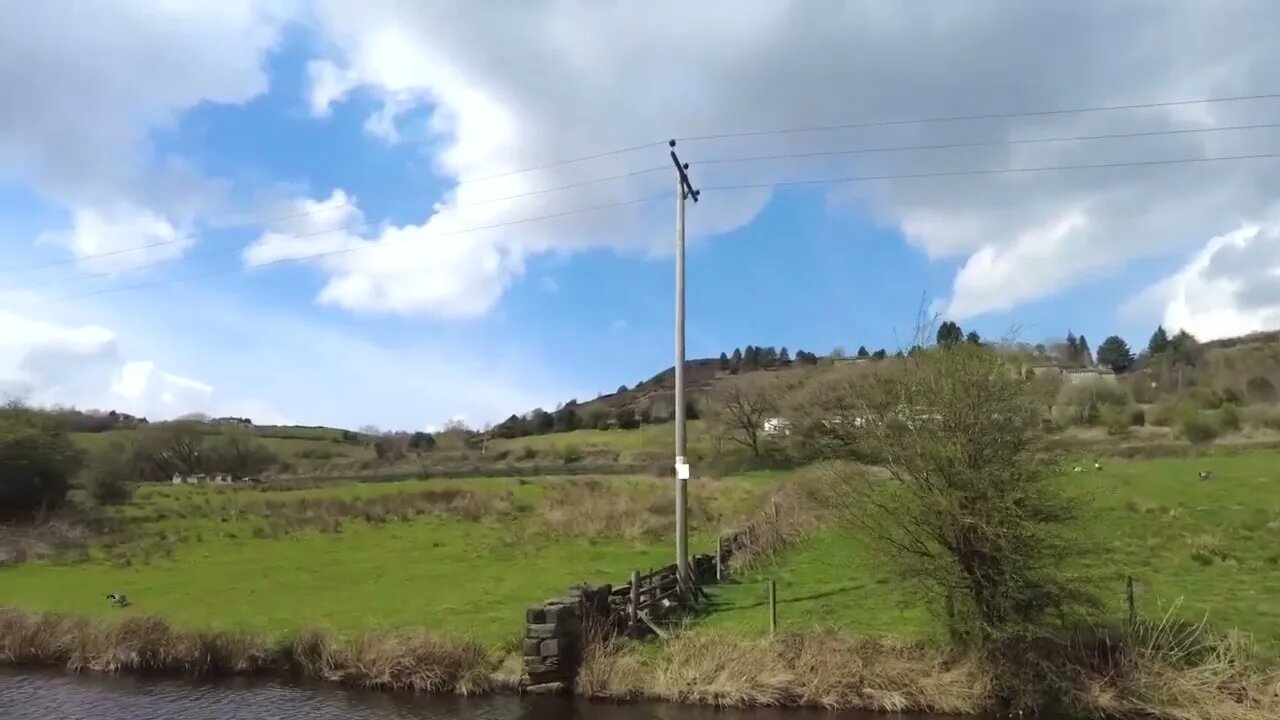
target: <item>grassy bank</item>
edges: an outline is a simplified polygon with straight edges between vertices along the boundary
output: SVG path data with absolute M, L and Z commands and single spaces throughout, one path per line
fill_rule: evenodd
M 1280 471 L 1280 453 L 1269 451 L 1149 460 L 1104 459 L 1102 471 L 1093 471 L 1092 459 L 1079 459 L 1088 472 L 1066 474 L 1062 481 L 1094 508 L 1085 523 L 1097 552 L 1082 569 L 1098 580 L 1098 591 L 1116 617 L 1124 615 L 1125 577 L 1135 577 L 1137 609 L 1146 617 L 1161 617 L 1172 607 L 1176 617 L 1253 634 L 1261 651 L 1280 658 Z M 787 628 L 834 626 L 849 631 L 921 639 L 938 636 L 940 625 L 899 585 L 858 534 L 827 526 L 717 593 L 721 609 L 709 619 L 709 625 L 756 636 L 767 630 L 764 581 L 772 578 L 778 583 L 780 624 Z M 1212 479 L 1200 480 L 1199 471 L 1212 471 Z
M 514 649 L 525 607 L 577 583 L 619 581 L 631 571 L 669 563 L 672 528 L 670 480 L 635 477 L 446 480 L 332 484 L 288 489 L 202 486 L 143 487 L 130 504 L 110 511 L 111 529 L 82 554 L 0 568 L 0 606 L 19 609 L 0 613 L 0 662 L 100 671 L 163 671 L 197 676 L 232 673 L 292 675 L 360 686 L 477 693 L 505 683 L 495 673 Z M 790 495 L 821 476 L 811 469 L 696 481 L 690 486 L 695 549 L 713 548 L 715 534 L 750 517 L 777 517 L 786 538 L 761 540 L 778 552 L 760 552 L 732 584 L 713 589 L 714 612 L 667 642 L 594 646 L 581 673 L 578 691 L 598 698 L 648 698 L 719 705 L 801 705 L 893 711 L 972 712 L 987 706 L 990 680 L 981 662 L 946 651 L 940 624 L 887 570 L 864 539 L 816 513 L 799 516 Z M 1096 576 L 1112 617 L 1123 617 L 1124 577 L 1134 576 L 1143 618 L 1208 622 L 1192 643 L 1133 642 L 1119 665 L 1081 663 L 1082 704 L 1103 713 L 1250 720 L 1276 713 L 1277 679 L 1260 670 L 1280 657 L 1280 461 L 1280 452 L 1258 452 L 1176 459 L 1103 461 L 1103 468 L 1061 477 L 1092 509 L 1087 527 L 1099 551 L 1084 569 Z M 781 636 L 768 637 L 764 580 L 778 581 Z M 126 592 L 132 606 L 114 609 L 103 597 L 108 592 Z M 778 511 L 766 497 L 777 491 Z
M 0 663 L 13 666 L 62 667 L 77 672 L 133 672 L 205 677 L 233 675 L 272 675 L 334 682 L 353 687 L 469 694 L 487 691 L 504 682 L 489 648 L 475 642 L 419 632 L 344 637 L 323 631 L 302 632 L 271 640 L 240 632 L 180 632 L 158 617 L 133 617 L 116 623 L 52 614 L 32 614 L 0 609 Z
M 832 710 L 862 710 L 895 713 L 977 714 L 992 707 L 992 673 L 981 660 L 927 643 L 909 643 L 881 637 L 851 636 L 828 630 L 791 631 L 774 637 L 747 638 L 738 633 L 699 629 L 649 647 L 615 642 L 591 647 L 579 676 L 577 692 L 589 697 L 612 700 L 641 698 L 729 707 L 819 707 Z M 1080 712 L 1109 717 L 1191 720 L 1264 720 L 1280 714 L 1280 675 L 1258 667 L 1249 646 L 1233 636 L 1217 636 L 1162 620 L 1116 636 L 1114 644 L 1079 644 L 1065 650 L 1064 679 L 1077 690 L 1064 703 Z
M 524 607 L 581 582 L 621 581 L 633 570 L 666 564 L 672 557 L 667 539 L 673 531 L 669 483 L 651 478 L 433 481 L 338 485 L 283 491 L 197 486 L 144 487 L 131 504 L 112 512 L 118 528 L 79 556 L 0 568 L 0 606 L 108 618 L 160 615 L 179 629 L 245 631 L 272 638 L 315 627 L 348 632 L 389 632 L 407 628 L 447 630 L 488 643 L 508 641 L 519 635 Z M 694 538 L 700 547 L 713 548 L 715 532 L 732 521 L 761 491 L 758 483 L 727 480 L 695 487 Z M 132 606 L 114 609 L 103 597 L 111 591 L 128 594 Z

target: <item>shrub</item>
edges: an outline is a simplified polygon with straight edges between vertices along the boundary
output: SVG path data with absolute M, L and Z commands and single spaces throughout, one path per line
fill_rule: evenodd
M 1203 387 L 1193 387 L 1184 392 L 1181 397 L 1185 404 L 1191 407 L 1207 410 L 1211 410 L 1218 409 L 1223 403 L 1223 398 L 1211 388 Z
M 1221 397 L 1223 402 L 1237 405 L 1241 405 L 1245 402 L 1243 397 L 1234 387 L 1226 387 L 1221 392 Z
M 1241 427 L 1241 415 L 1239 410 L 1235 405 L 1229 404 L 1225 404 L 1218 410 L 1218 424 L 1224 431 L 1238 431 Z
M 993 669 L 994 693 L 1011 713 L 1034 709 L 1048 696 L 1061 694 L 1066 675 L 1051 641 L 1073 623 L 1093 618 L 1101 603 L 1073 571 L 1087 549 L 1077 524 L 1086 509 L 1059 484 L 1053 461 L 1040 451 L 1042 404 L 1031 383 L 1008 374 L 1005 360 L 989 349 L 965 344 L 946 349 L 918 352 L 891 371 L 873 371 L 849 400 L 861 406 L 874 452 L 888 459 L 883 468 L 893 482 L 856 467 L 834 471 L 831 503 L 842 518 L 865 536 L 902 583 L 928 592 L 955 639 L 978 650 Z
M 516 457 L 517 461 L 526 461 L 535 459 L 538 455 L 538 450 L 532 446 L 528 445 L 523 445 Z
M 44 509 L 52 509 L 64 501 L 68 491 L 69 479 L 79 467 L 80 455 L 67 433 L 46 414 L 11 404 L 0 411 L 0 519 L 16 519 L 30 516 Z
M 1272 406 L 1255 406 L 1244 409 L 1245 420 L 1252 426 L 1280 430 L 1280 410 Z
M 1179 424 L 1179 429 L 1182 435 L 1193 443 L 1207 443 L 1217 438 L 1220 433 L 1220 428 L 1211 416 L 1195 411 L 1190 411 L 1183 416 Z
M 1274 385 L 1271 380 L 1263 376 L 1253 376 L 1246 383 L 1246 394 L 1250 402 L 1259 402 L 1266 403 L 1275 402 L 1277 398 L 1277 393 Z
M 86 490 L 91 498 L 100 505 L 114 505 L 126 503 L 132 495 L 132 483 L 134 479 L 128 450 L 122 443 L 114 442 L 93 455 L 86 469 L 83 480 Z
M 1158 403 L 1152 407 L 1150 412 L 1147 417 L 1147 421 L 1149 425 L 1157 427 L 1169 427 L 1175 425 L 1179 419 L 1187 414 L 1187 409 L 1176 402 L 1169 402 L 1168 401 Z
M 1131 426 L 1138 427 L 1144 426 L 1146 421 L 1146 415 L 1145 411 L 1141 406 L 1133 405 L 1128 410 L 1129 423 Z
M 575 444 L 567 444 L 558 448 L 557 451 L 560 458 L 565 464 L 569 464 L 577 462 L 583 458 L 583 454 L 579 446 Z
M 1112 405 L 1105 405 L 1099 411 L 1099 421 L 1107 430 L 1108 434 L 1117 436 L 1128 434 L 1131 426 L 1128 409 Z

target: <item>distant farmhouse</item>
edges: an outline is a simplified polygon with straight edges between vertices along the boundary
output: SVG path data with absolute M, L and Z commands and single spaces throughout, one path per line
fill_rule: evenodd
M 178 473 L 174 473 L 171 479 L 172 485 L 189 485 L 212 484 L 222 485 L 235 484 L 259 484 L 263 481 L 257 477 L 245 477 L 237 478 L 230 474 L 223 473 L 207 474 L 202 473 L 185 475 Z

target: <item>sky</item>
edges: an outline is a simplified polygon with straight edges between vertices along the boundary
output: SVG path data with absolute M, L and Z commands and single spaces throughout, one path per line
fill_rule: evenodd
M 117 410 L 162 419 L 193 412 L 251 417 L 255 422 L 428 429 L 457 418 L 474 425 L 633 384 L 672 364 L 675 178 L 666 142 L 673 137 L 701 197 L 687 206 L 688 356 L 711 356 L 750 344 L 825 351 L 907 347 L 923 310 L 986 336 L 1040 342 L 1076 332 L 1095 345 L 1114 333 L 1141 347 L 1158 323 L 1208 339 L 1280 327 L 1280 156 L 1280 96 L 1280 57 L 1268 32 L 1280 24 L 1280 5 L 1264 0 L 1046 4 L 999 0 L 904 3 L 814 0 L 492 3 L 396 0 L 57 1 L 13 4 L 0 28 L 0 394 L 38 404 Z

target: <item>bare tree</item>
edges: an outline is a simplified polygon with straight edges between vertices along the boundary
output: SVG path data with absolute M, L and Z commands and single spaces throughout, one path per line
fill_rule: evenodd
M 737 377 L 720 384 L 711 395 L 709 419 L 714 434 L 750 450 L 753 456 L 761 456 L 767 436 L 765 422 L 780 415 L 780 387 L 769 377 L 755 374 Z

